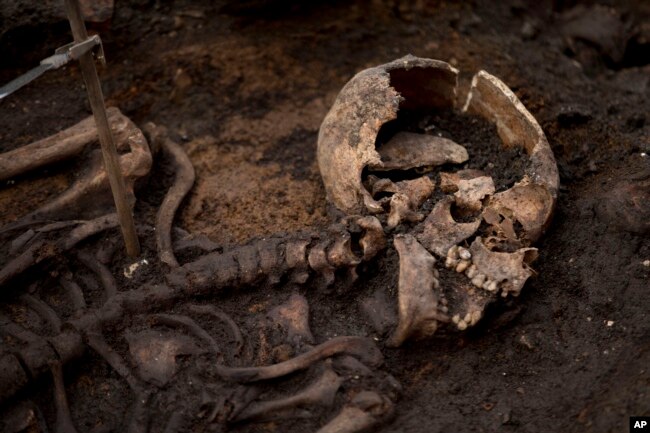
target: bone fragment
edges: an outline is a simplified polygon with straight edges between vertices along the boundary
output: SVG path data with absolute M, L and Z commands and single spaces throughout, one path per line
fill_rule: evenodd
M 478 212 L 482 207 L 482 201 L 484 197 L 494 194 L 495 188 L 492 178 L 488 176 L 483 176 L 465 180 L 463 179 L 458 182 L 458 191 L 454 193 L 456 204 L 460 207 L 470 212 Z
M 88 237 L 105 230 L 116 227 L 118 223 L 116 214 L 110 214 L 88 221 L 84 222 L 73 229 L 66 235 L 53 242 L 41 240 L 32 244 L 22 253 L 8 262 L 0 271 L 0 286 L 4 285 L 7 281 L 43 260 L 54 256 L 70 249 L 78 243 Z
M 88 253 L 80 250 L 76 255 L 78 260 L 98 277 L 105 291 L 106 299 L 110 298 L 117 293 L 117 285 L 115 279 L 107 266 L 98 261 L 95 257 Z
M 50 328 L 57 334 L 61 331 L 61 320 L 53 309 L 46 303 L 30 294 L 24 294 L 19 297 L 28 307 L 34 311 L 49 324 Z
M 390 199 L 390 211 L 387 220 L 387 228 L 391 229 L 394 228 L 403 221 L 414 222 L 418 222 L 423 219 L 423 215 L 419 214 L 414 210 L 410 200 L 407 196 L 401 193 L 393 195 Z
M 520 182 L 508 190 L 495 194 L 488 203 L 487 208 L 494 210 L 496 212 L 520 223 L 524 232 L 524 239 L 529 242 L 533 242 L 539 239 L 550 220 L 554 207 L 554 200 L 548 189 L 543 186 L 531 183 L 524 182 Z
M 381 164 L 370 163 L 369 167 L 374 171 L 387 170 L 405 170 L 422 167 L 427 168 L 453 163 L 458 164 L 468 161 L 468 154 L 465 148 L 449 139 L 431 135 L 402 132 L 397 132 L 389 141 L 378 148 L 381 159 Z
M 87 167 L 70 187 L 56 198 L 27 215 L 22 217 L 20 221 L 29 221 L 50 219 L 59 220 L 67 220 L 73 218 L 94 218 L 107 212 L 113 205 L 108 179 L 99 150 L 95 150 L 90 153 L 90 160 L 83 167 Z M 152 155 L 144 135 L 131 120 L 120 114 L 122 118 L 115 136 L 116 145 L 119 150 L 127 148 L 131 151 L 119 156 L 120 168 L 125 181 L 127 192 L 131 206 L 135 201 L 133 190 L 135 181 L 149 173 L 152 163 Z
M 451 209 L 452 199 L 449 197 L 445 197 L 436 204 L 429 215 L 423 223 L 424 227 L 423 232 L 417 235 L 417 239 L 430 251 L 441 257 L 446 257 L 450 248 L 460 243 L 474 234 L 481 224 L 481 219 L 468 223 L 459 223 L 454 220 L 451 214 Z
M 314 344 L 314 338 L 309 327 L 309 306 L 306 298 L 299 294 L 293 293 L 287 302 L 272 309 L 268 314 L 272 320 L 286 330 L 288 343 L 300 346 L 305 343 Z
M 319 433 L 359 433 L 370 430 L 392 415 L 394 409 L 394 405 L 389 399 L 382 396 L 373 391 L 362 391 L 353 398 L 350 404 L 346 405 L 337 416 L 316 432 Z
M 63 287 L 67 294 L 75 310 L 80 310 L 86 308 L 86 304 L 85 297 L 82 290 L 76 282 L 71 279 L 71 277 L 65 276 L 59 279 L 59 284 Z
M 502 296 L 509 294 L 518 296 L 527 279 L 532 275 L 532 271 L 528 265 L 537 257 L 537 249 L 533 248 L 522 248 L 513 253 L 490 251 L 483 243 L 481 238 L 477 237 L 471 245 L 470 250 L 472 257 L 472 261 L 478 272 L 472 281 L 482 275 L 481 286 L 487 278 L 491 282 L 496 282 L 502 291 Z
M 364 231 L 359 241 L 359 245 L 361 246 L 363 253 L 363 260 L 367 261 L 373 258 L 382 250 L 386 247 L 386 241 L 384 232 L 380 222 L 376 217 L 368 216 L 356 219 L 356 222 Z
M 92 331 L 87 333 L 87 344 L 99 355 L 127 382 L 134 393 L 139 394 L 143 391 L 143 387 L 139 380 L 133 374 L 131 370 L 127 364 L 117 352 L 110 346 L 106 342 L 102 334 L 98 332 Z
M 440 187 L 443 192 L 448 193 L 455 193 L 459 188 L 459 182 L 463 180 L 470 180 L 479 177 L 485 176 L 485 173 L 483 171 L 474 169 L 466 169 L 455 172 L 440 172 Z
M 150 330 L 146 330 L 138 333 L 127 333 L 125 337 L 128 343 L 130 355 L 138 369 L 138 376 L 144 380 L 159 386 L 164 386 L 172 379 L 177 370 L 176 356 L 197 354 L 202 352 L 189 337 L 182 335 L 166 335 Z
M 428 176 L 424 176 L 410 180 L 401 181 L 394 183 L 389 179 L 381 179 L 371 174 L 368 178 L 370 188 L 374 199 L 380 193 L 390 193 L 394 195 L 381 199 L 380 202 L 388 201 L 390 208 L 387 224 L 388 228 L 394 228 L 403 221 L 418 222 L 424 217 L 417 213 L 418 208 L 429 198 L 435 189 L 435 185 Z
M 397 328 L 389 339 L 388 344 L 393 347 L 399 346 L 410 337 L 425 337 L 430 336 L 437 330 L 438 322 L 442 315 L 438 311 L 438 296 L 433 290 L 438 284 L 434 272 L 435 258 L 410 235 L 397 235 L 394 240 L 394 244 L 400 259 L 398 291 L 398 309 L 399 319 Z

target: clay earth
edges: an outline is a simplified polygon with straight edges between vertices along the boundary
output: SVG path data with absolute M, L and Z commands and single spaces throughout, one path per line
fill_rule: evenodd
M 630 417 L 650 412 L 650 331 L 647 320 L 650 193 L 648 95 L 650 91 L 648 5 L 620 2 L 608 6 L 557 2 L 528 7 L 516 2 L 456 5 L 434 2 L 372 2 L 355 5 L 256 1 L 222 3 L 118 1 L 108 21 L 103 10 L 92 28 L 102 34 L 109 65 L 101 74 L 123 161 L 144 254 L 137 261 L 125 257 L 97 158 L 79 71 L 74 65 L 52 73 L 1 102 L 0 277 L 0 428 L 4 431 L 362 431 L 621 431 Z M 409 54 L 448 61 L 447 70 L 459 70 L 456 109 L 399 107 L 402 114 L 372 136 L 380 154 L 394 165 L 375 163 L 335 176 L 323 175 L 323 130 L 353 132 L 327 114 L 345 83 L 357 73 Z M 484 69 L 507 85 L 541 126 L 553 155 L 532 178 L 545 186 L 533 187 L 538 219 L 513 210 L 512 201 L 494 199 L 532 173 L 525 151 L 501 146 L 509 141 L 498 125 L 461 109 L 475 73 Z M 2 5 L 0 83 L 13 79 L 69 40 L 68 26 L 58 9 L 25 1 Z M 478 219 L 498 242 L 434 245 L 441 232 L 426 232 L 427 215 L 440 215 L 443 203 L 451 225 L 472 226 Z M 484 264 L 491 248 L 525 261 L 525 286 L 493 285 L 488 275 L 472 273 L 469 259 Z M 488 293 L 518 294 L 480 305 L 480 314 L 447 314 L 463 302 L 450 295 L 429 299 L 421 288 L 474 287 Z M 450 161 L 404 162 L 399 142 L 421 147 L 423 134 L 451 151 Z M 338 198 L 331 180 L 343 181 L 348 172 L 360 176 L 361 201 Z M 46 161 L 31 143 L 56 143 L 69 154 Z M 435 307 L 434 311 L 404 300 L 414 280 L 417 296 Z M 540 256 L 528 267 L 533 242 Z

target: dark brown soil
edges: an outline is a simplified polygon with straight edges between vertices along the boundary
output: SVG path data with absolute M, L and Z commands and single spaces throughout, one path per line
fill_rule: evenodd
M 118 0 L 112 20 L 93 28 L 101 33 L 109 66 L 101 72 L 107 104 L 117 106 L 139 126 L 149 121 L 165 125 L 188 153 L 196 170 L 197 181 L 176 219 L 177 226 L 227 247 L 278 233 L 323 229 L 331 220 L 315 157 L 318 127 L 341 87 L 355 72 L 410 54 L 448 61 L 461 70 L 461 88 L 467 89 L 473 73 L 483 68 L 508 84 L 543 127 L 558 162 L 562 182 L 554 221 L 539 245 L 540 255 L 534 266 L 538 276 L 528 281 L 521 296 L 492 306 L 485 319 L 467 333 L 443 332 L 432 338 L 395 349 L 381 348 L 386 358 L 383 368 L 403 385 L 393 420 L 377 431 L 386 432 L 512 431 L 517 432 L 626 432 L 629 415 L 650 415 L 650 240 L 647 229 L 648 202 L 641 202 L 636 219 L 619 220 L 628 211 L 618 193 L 648 180 L 650 144 L 650 3 L 621 0 L 606 2 L 615 25 L 593 25 L 592 33 L 581 31 L 575 15 L 596 21 L 600 15 L 588 2 L 473 1 L 460 4 L 438 1 L 295 2 L 282 0 L 234 2 Z M 214 303 L 240 323 L 255 351 L 261 347 L 254 318 L 299 291 L 310 300 L 312 333 L 318 343 L 336 335 L 376 335 L 359 311 L 357 300 L 381 288 L 393 296 L 397 280 L 397 254 L 391 249 L 359 272 L 361 278 L 351 286 L 338 282 L 327 293 L 310 286 L 257 287 L 248 291 L 195 299 L 163 310 L 184 314 L 188 303 Z M 50 73 L 0 103 L 0 152 L 7 151 L 63 129 L 90 114 L 78 68 L 72 65 Z M 125 381 L 91 350 L 65 369 L 72 418 L 81 433 L 102 424 L 118 432 L 133 397 Z M 70 38 L 67 24 L 51 9 L 1 7 L 0 12 L 15 14 L 0 22 L 0 84 L 31 68 Z M 69 271 L 79 277 L 90 305 L 102 302 L 100 290 L 72 255 L 47 262 L 5 288 L 0 295 L 0 313 L 36 333 L 47 334 L 47 325 L 16 297 L 28 291 L 49 303 L 64 320 L 72 316 L 56 276 Z M 163 280 L 151 230 L 157 208 L 174 175 L 163 157 L 155 162 L 152 174 L 138 186 L 136 212 L 144 253 L 152 264 L 131 281 L 123 276 L 125 259 L 115 230 L 81 246 L 93 250 L 115 243 L 118 248 L 110 267 L 121 290 Z M 74 162 L 31 173 L 0 185 L 0 226 L 17 219 L 66 188 L 74 178 Z M 163 431 L 167 409 L 182 402 L 189 407 L 233 390 L 214 382 L 207 356 L 197 355 L 182 359 L 184 367 L 174 381 L 153 398 L 161 416 L 152 421 L 152 431 Z M 30 404 L 50 427 L 55 417 L 50 381 L 42 378 L 0 408 L 6 420 Z M 232 426 L 233 431 L 314 431 L 336 412 L 325 409 L 314 418 Z M 443 132 L 468 145 L 486 135 L 489 126 L 469 134 L 458 121 L 439 114 L 428 120 L 443 125 Z M 121 355 L 128 351 L 122 333 L 148 327 L 139 315 L 105 332 L 106 339 Z M 522 170 L 504 157 L 478 167 L 498 173 L 500 187 L 509 186 Z M 313 379 L 309 374 L 259 388 L 268 396 L 291 393 Z M 208 321 L 201 324 L 221 343 L 228 344 L 223 329 Z M 16 343 L 2 336 L 0 352 L 11 351 Z M 335 403 L 339 408 L 348 389 L 346 384 Z M 0 430 L 13 431 L 0 415 Z

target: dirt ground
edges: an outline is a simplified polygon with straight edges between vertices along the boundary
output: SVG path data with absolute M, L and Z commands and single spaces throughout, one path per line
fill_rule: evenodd
M 328 207 L 316 160 L 317 129 L 341 88 L 356 72 L 410 54 L 447 61 L 461 70 L 461 88 L 467 88 L 472 75 L 481 68 L 502 79 L 517 95 L 544 129 L 560 169 L 561 185 L 554 221 L 540 243 L 535 277 L 529 280 L 521 296 L 492 306 L 484 320 L 467 333 L 447 332 L 396 349 L 382 348 L 385 359 L 382 369 L 395 377 L 403 387 L 392 418 L 376 432 L 514 431 L 519 432 L 623 432 L 632 415 L 650 415 L 650 203 L 650 2 L 518 1 L 405 1 L 313 2 L 248 0 L 241 2 L 117 0 L 112 20 L 90 27 L 101 34 L 109 67 L 100 72 L 107 105 L 116 106 L 139 126 L 151 121 L 166 126 L 188 154 L 196 170 L 196 181 L 174 224 L 188 232 L 205 235 L 221 246 L 232 246 L 276 234 L 320 230 L 335 219 Z M 358 313 L 357 299 L 382 287 L 395 294 L 397 256 L 391 249 L 380 256 L 351 287 L 339 282 L 330 292 L 286 284 L 269 291 L 262 287 L 200 301 L 217 303 L 239 320 L 287 299 L 297 290 L 310 300 L 310 328 L 318 342 L 336 335 L 373 335 Z M 0 152 L 8 151 L 68 127 L 90 114 L 78 67 L 72 65 L 50 73 L 0 103 Z M 117 432 L 131 397 L 126 383 L 90 351 L 65 370 L 73 421 L 80 432 L 100 427 Z M 68 25 L 56 11 L 1 6 L 0 12 L 15 14 L 0 21 L 0 84 L 31 68 L 70 38 Z M 67 188 L 78 169 L 73 161 L 3 182 L 0 186 L 0 225 L 8 224 Z M 24 325 L 36 332 L 42 325 L 19 304 L 18 295 L 27 290 L 57 304 L 61 296 L 51 282 L 53 273 L 78 270 L 73 258 L 60 257 L 0 291 L 2 316 L 21 317 Z M 156 159 L 151 175 L 137 186 L 136 216 L 145 256 L 153 263 L 157 255 L 149 228 L 172 176 L 165 157 Z M 49 426 L 55 417 L 49 380 L 41 378 L 0 407 L 7 418 L 22 405 L 33 404 Z M 228 426 L 234 431 L 314 431 L 335 413 L 325 410 L 312 418 Z M 162 270 L 155 265 L 135 282 L 124 279 L 121 271 L 129 260 L 118 253 L 111 266 L 121 287 L 162 279 Z M 134 319 L 104 335 L 121 351 L 120 334 L 128 327 L 145 327 Z M 178 385 L 173 398 L 192 401 L 194 388 Z M 80 247 L 113 242 L 118 231 Z M 289 390 L 310 378 L 299 378 L 276 389 Z M 55 308 L 64 317 L 70 313 L 62 306 Z M 5 423 L 5 431 L 22 431 Z

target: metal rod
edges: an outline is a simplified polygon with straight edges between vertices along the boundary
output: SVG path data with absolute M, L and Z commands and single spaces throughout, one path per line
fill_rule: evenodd
M 108 122 L 100 83 L 94 61 L 92 52 L 87 52 L 79 58 L 81 70 L 85 82 L 89 100 L 94 115 L 103 157 L 104 165 L 107 172 L 126 248 L 127 254 L 133 258 L 140 255 L 140 247 L 136 232 L 132 213 L 127 202 L 126 190 L 120 167 L 118 154 Z M 75 42 L 80 43 L 88 38 L 80 7 L 78 0 L 65 0 L 66 11 L 71 27 Z

